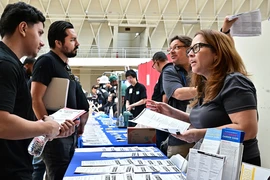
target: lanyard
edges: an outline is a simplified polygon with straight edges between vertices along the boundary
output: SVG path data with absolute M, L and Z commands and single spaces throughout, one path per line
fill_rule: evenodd
M 186 77 L 183 71 L 179 71 L 183 81 L 183 85 L 186 86 L 187 85 L 186 78 Z

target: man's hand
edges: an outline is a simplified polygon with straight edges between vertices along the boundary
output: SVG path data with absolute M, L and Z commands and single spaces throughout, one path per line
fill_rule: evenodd
M 61 124 L 60 133 L 57 137 L 58 138 L 67 137 L 71 135 L 75 132 L 75 128 L 76 124 L 72 121 L 70 120 L 66 120 L 65 122 Z
M 127 111 L 131 111 L 133 107 L 131 106 L 133 105 L 127 105 L 126 108 Z
M 51 117 L 45 115 L 43 119 L 45 121 L 43 122 L 44 121 L 39 120 L 43 123 L 45 123 L 46 126 L 49 132 L 46 134 L 45 135 L 50 139 L 48 140 L 52 140 L 59 135 L 60 124 L 52 119 Z

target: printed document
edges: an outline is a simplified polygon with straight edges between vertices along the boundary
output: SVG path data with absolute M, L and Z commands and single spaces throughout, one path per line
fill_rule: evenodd
M 189 128 L 190 124 L 190 123 L 185 122 L 159 113 L 152 111 L 148 109 L 144 109 L 137 117 L 132 120 L 128 120 L 131 122 L 144 125 L 150 127 L 164 131 L 169 132 L 173 134 L 181 134 L 187 130 Z
M 261 13 L 259 9 L 257 10 L 243 13 L 235 15 L 229 17 L 229 20 L 234 20 L 232 19 L 238 18 L 231 28 L 231 32 L 232 36 L 239 36 L 244 37 L 253 36 L 257 36 L 261 35 Z
M 222 180 L 223 167 L 224 167 L 225 160 L 225 156 L 216 154 L 208 153 L 194 149 L 190 149 L 188 165 L 187 174 L 187 179 L 190 180 L 197 180 L 201 179 L 204 180 L 209 179 Z
M 86 112 L 85 110 L 80 110 L 67 108 L 63 108 L 54 113 L 49 116 L 51 117 L 56 121 L 61 124 L 62 123 L 66 121 L 67 120 L 72 120 L 72 121 L 77 119 L 78 118 Z

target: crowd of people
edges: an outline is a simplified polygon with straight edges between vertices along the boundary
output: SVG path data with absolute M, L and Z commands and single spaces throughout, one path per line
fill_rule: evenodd
M 24 65 L 20 60 L 24 55 L 33 59 L 44 44 L 41 37 L 44 32 L 45 17 L 38 9 L 23 2 L 6 5 L 1 17 L 0 22 L 0 32 L 2 39 L 0 43 L 0 144 L 0 159 L 1 163 L 0 174 L 0 179 L 19 179 L 23 180 L 36 179 L 42 179 L 45 171 L 47 180 L 62 179 L 74 153 L 78 134 L 82 134 L 88 118 L 89 104 L 80 84 L 72 73 L 68 63 L 68 59 L 76 56 L 79 45 L 76 33 L 72 24 L 65 21 L 56 21 L 51 24 L 48 32 L 49 52 L 40 56 L 37 60 L 26 59 Z M 138 82 L 137 75 L 134 70 L 127 70 L 124 75 L 130 86 L 121 88 L 122 97 L 117 97 L 117 76 L 101 76 L 98 80 L 97 84 L 92 86 L 91 99 L 95 101 L 99 110 L 109 114 L 111 108 L 115 115 L 117 111 L 116 104 L 120 99 L 124 102 L 123 109 L 131 112 L 135 118 L 146 106 L 152 110 L 191 123 L 192 127 L 181 135 L 172 135 L 165 133 L 157 132 L 157 146 L 167 145 L 163 150 L 169 157 L 175 154 L 186 155 L 193 144 L 203 138 L 207 128 L 217 128 L 221 129 L 227 127 L 245 131 L 243 161 L 251 164 L 260 165 L 260 154 L 256 137 L 258 130 L 258 119 L 256 90 L 252 82 L 248 79 L 248 75 L 243 62 L 236 50 L 230 32 L 230 28 L 237 19 L 230 21 L 226 18 L 220 31 L 212 30 L 201 30 L 192 38 L 185 36 L 176 36 L 171 39 L 168 51 L 173 62 L 168 62 L 167 56 L 162 52 L 157 52 L 153 57 L 153 68 L 161 73 L 151 100 L 147 100 L 145 85 Z M 81 116 L 79 125 L 73 121 L 67 120 L 60 125 L 47 115 L 56 112 L 46 108 L 43 102 L 43 97 L 53 77 L 65 78 L 70 80 L 67 103 L 67 107 L 75 109 L 83 109 L 87 112 Z M 32 138 L 40 135 L 45 135 L 51 140 L 47 144 L 41 157 L 32 159 L 26 150 Z M 190 113 L 185 112 L 188 106 L 192 107 Z M 35 61 L 34 66 L 30 67 L 31 61 Z M 133 127 L 136 124 L 128 124 Z
M 121 114 L 125 111 L 129 111 L 135 118 L 146 106 L 146 100 L 147 96 L 146 93 L 146 89 L 144 85 L 138 82 L 137 75 L 136 71 L 130 69 L 125 72 L 126 81 L 128 86 L 123 81 L 119 82 L 121 83 L 121 93 L 121 97 L 117 97 L 118 83 L 119 83 L 117 75 L 112 75 L 108 77 L 104 75 L 98 78 L 97 81 L 98 84 L 92 86 L 92 91 L 90 95 L 89 100 L 96 106 L 95 111 L 103 111 L 105 114 L 110 115 L 110 109 L 112 109 L 114 117 L 117 117 L 117 111 L 118 113 L 117 104 L 120 99 L 122 102 L 122 107 L 120 107 Z M 135 126 L 135 123 L 130 123 L 129 126 Z

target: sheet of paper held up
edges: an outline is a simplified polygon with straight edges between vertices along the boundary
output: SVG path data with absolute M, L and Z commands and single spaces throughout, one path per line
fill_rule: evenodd
M 234 36 L 248 37 L 251 36 L 257 36 L 261 35 L 261 13 L 259 9 L 252 11 L 238 14 L 230 16 L 229 19 L 230 20 L 234 20 L 232 19 L 238 18 L 238 19 L 233 25 L 231 29 L 231 34 Z
M 144 109 L 137 117 L 132 120 L 128 120 L 135 123 L 140 124 L 157 129 L 164 131 L 169 132 L 173 134 L 180 134 L 184 132 L 189 128 L 190 124 L 186 122 L 174 118 L 155 112 L 148 109 Z
M 63 108 L 50 115 L 50 117 L 51 117 L 56 121 L 61 124 L 62 123 L 66 121 L 64 120 L 76 120 L 76 118 L 78 118 L 87 111 L 83 110 L 80 110 L 67 108 Z

